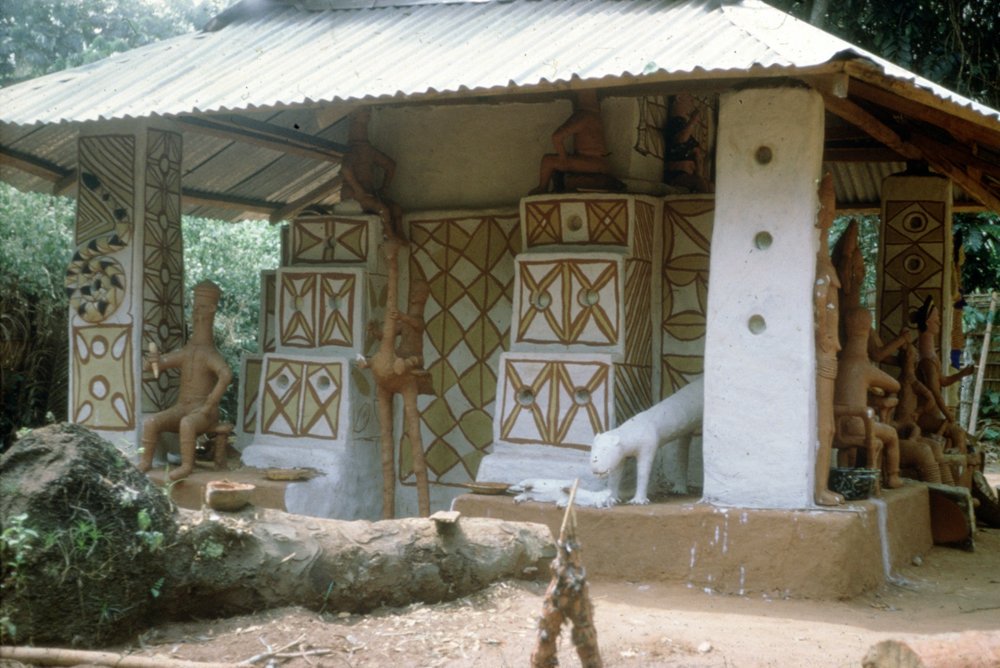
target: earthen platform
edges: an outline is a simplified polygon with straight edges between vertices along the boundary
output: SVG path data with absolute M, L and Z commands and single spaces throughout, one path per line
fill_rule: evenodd
M 224 471 L 217 471 L 212 468 L 203 468 L 200 464 L 189 476 L 180 481 L 170 482 L 162 466 L 152 469 L 147 474 L 151 481 L 162 487 L 169 485 L 170 497 L 179 507 L 196 510 L 201 509 L 204 504 L 206 486 L 208 482 L 216 480 L 227 480 L 232 482 L 247 483 L 256 485 L 250 497 L 250 503 L 258 507 L 285 510 L 285 491 L 290 482 L 270 480 L 266 478 L 266 470 L 247 467 Z
M 909 484 L 898 490 L 884 490 L 881 499 L 852 502 L 831 510 L 770 510 L 715 507 L 688 496 L 645 506 L 622 505 L 607 509 L 577 508 L 577 530 L 588 575 L 601 579 L 681 582 L 709 591 L 728 594 L 802 598 L 839 599 L 850 598 L 888 582 L 892 572 L 932 548 L 928 490 L 921 484 Z M 466 515 L 546 523 L 557 536 L 564 511 L 553 504 L 530 502 L 515 504 L 512 497 L 467 494 L 456 498 L 452 508 Z M 888 551 L 884 562 L 881 526 L 885 528 Z

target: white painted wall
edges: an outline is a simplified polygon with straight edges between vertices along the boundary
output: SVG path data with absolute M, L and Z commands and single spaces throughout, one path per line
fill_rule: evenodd
M 397 172 L 387 194 L 409 212 L 446 208 L 487 208 L 513 205 L 538 184 L 541 155 L 554 151 L 550 135 L 573 113 L 569 98 L 552 102 L 398 107 L 377 108 L 370 125 L 370 142 L 397 162 Z M 629 183 L 631 192 L 660 192 L 662 162 L 641 155 L 633 150 L 638 109 L 635 98 L 609 98 L 602 101 L 602 114 L 614 176 Z
M 824 132 L 824 107 L 819 93 L 801 88 L 770 88 L 727 93 L 721 97 L 717 159 L 717 205 L 712 244 L 705 358 L 704 499 L 715 504 L 744 507 L 799 508 L 812 506 L 814 448 L 816 440 L 815 367 L 812 289 L 818 240 L 814 227 L 818 207 L 817 186 L 820 175 Z M 759 232 L 768 232 L 774 240 L 767 249 L 756 248 L 755 237 Z M 760 146 L 769 146 L 773 157 L 768 164 L 760 164 L 755 156 Z M 754 316 L 762 317 L 766 328 L 755 334 L 748 325 Z

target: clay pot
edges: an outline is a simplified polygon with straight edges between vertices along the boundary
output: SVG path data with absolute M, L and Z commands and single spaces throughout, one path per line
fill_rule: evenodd
M 859 500 L 878 495 L 879 487 L 880 473 L 879 469 L 861 468 L 842 468 L 836 467 L 830 470 L 829 489 L 842 495 L 847 500 Z
M 208 481 L 206 486 L 205 499 L 207 504 L 214 510 L 232 512 L 239 510 L 248 504 L 252 493 L 256 486 L 248 483 L 241 483 L 224 480 Z

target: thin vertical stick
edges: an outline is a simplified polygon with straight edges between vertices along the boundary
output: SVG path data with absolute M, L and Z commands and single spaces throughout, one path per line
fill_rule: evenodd
M 976 378 L 972 404 L 967 432 L 975 436 L 978 417 L 979 407 L 982 395 L 984 376 L 988 361 L 988 356 L 990 347 L 993 322 L 997 307 L 998 292 L 992 291 L 983 343 L 980 355 L 979 366 L 976 373 Z

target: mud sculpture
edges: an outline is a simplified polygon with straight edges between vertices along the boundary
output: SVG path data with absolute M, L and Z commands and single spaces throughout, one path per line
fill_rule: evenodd
M 819 505 L 828 506 L 844 504 L 843 496 L 830 490 L 828 486 L 835 426 L 834 409 L 834 397 L 837 372 L 837 354 L 841 348 L 839 336 L 839 292 L 841 284 L 834 266 L 830 259 L 828 243 L 829 232 L 835 213 L 835 198 L 832 175 L 827 172 L 822 179 L 819 189 L 820 210 L 818 214 L 816 226 L 819 231 L 820 244 L 817 256 L 817 266 L 814 295 L 816 350 L 816 384 L 818 439 L 815 467 L 814 502 Z
M 863 257 L 859 243 L 859 230 L 857 220 L 852 220 L 834 246 L 830 257 L 836 268 L 841 285 L 840 294 L 840 310 L 844 312 L 851 308 L 865 306 L 862 302 L 862 294 L 866 271 Z M 868 352 L 870 359 L 876 363 L 882 363 L 910 340 L 909 332 L 905 327 L 889 344 L 883 344 L 876 329 L 873 327 L 869 335 Z M 843 321 L 841 321 L 840 334 L 842 341 L 846 338 Z
M 950 440 L 950 448 L 962 454 L 969 454 L 966 431 L 958 425 L 952 412 L 945 402 L 941 390 L 975 371 L 974 365 L 970 365 L 951 375 L 942 375 L 940 359 L 937 354 L 937 342 L 941 329 L 940 312 L 929 295 L 918 310 L 912 314 L 911 321 L 917 325 L 919 333 L 918 342 L 919 359 L 917 363 L 917 377 L 931 394 L 921 405 L 917 422 L 924 433 L 941 435 Z M 977 457 L 969 456 L 969 465 L 975 466 Z
M 888 393 L 899 392 L 899 382 L 870 363 L 867 350 L 871 328 L 871 316 L 865 308 L 853 307 L 846 311 L 844 317 L 846 340 L 840 359 L 835 388 L 835 414 L 836 418 L 835 447 L 839 447 L 838 440 L 863 437 L 869 429 L 881 444 L 885 462 L 885 485 L 890 488 L 897 488 L 903 485 L 899 472 L 899 448 L 898 435 L 893 427 L 873 420 L 868 407 L 868 393 L 874 387 Z M 868 451 L 868 465 L 872 468 L 882 468 L 879 453 Z
M 194 467 L 197 435 L 230 429 L 230 425 L 219 424 L 219 403 L 232 378 L 232 373 L 225 360 L 215 347 L 213 339 L 214 316 L 221 294 L 219 287 L 211 281 L 203 281 L 194 287 L 193 322 L 191 339 L 179 350 L 162 356 L 153 348 L 144 360 L 143 371 L 180 368 L 180 384 L 178 400 L 174 406 L 146 418 L 143 424 L 142 441 L 142 452 L 138 468 L 144 472 L 151 468 L 161 432 L 179 433 L 181 465 L 169 473 L 170 480 L 179 480 L 189 475 Z
M 658 447 L 671 441 L 687 438 L 701 426 L 704 403 L 703 377 L 699 377 L 666 399 L 633 417 L 614 429 L 596 435 L 591 450 L 591 470 L 596 475 L 609 477 L 610 505 L 620 502 L 620 487 L 625 457 L 636 458 L 636 493 L 629 503 L 642 505 L 650 503 L 647 493 L 653 463 Z
M 592 175 L 590 181 L 585 184 L 591 187 L 616 190 L 621 189 L 621 183 L 611 177 L 611 170 L 600 112 L 600 104 L 596 90 L 581 90 L 576 93 L 573 114 L 552 134 L 552 141 L 557 153 L 544 155 L 540 164 L 539 184 L 529 194 L 534 195 L 548 192 L 551 186 L 555 192 L 564 192 L 570 189 L 565 181 L 566 176 Z M 566 143 L 568 139 L 573 139 L 573 153 L 567 152 Z M 558 174 L 559 180 L 553 180 Z
M 691 94 L 680 94 L 673 98 L 668 119 L 663 131 L 664 137 L 664 183 L 685 188 L 694 192 L 709 193 L 714 192 L 714 186 L 703 176 L 704 168 L 705 151 L 694 134 L 700 120 L 701 112 Z
M 917 350 L 912 344 L 908 344 L 901 350 L 898 360 L 901 371 L 899 379 L 900 387 L 897 406 L 895 407 L 893 424 L 900 438 L 901 456 L 901 466 L 906 467 L 915 467 L 921 480 L 928 482 L 943 482 L 947 484 L 955 484 L 944 454 L 943 442 L 934 437 L 924 437 L 918 424 L 919 406 L 933 400 L 933 396 L 929 389 L 917 378 L 916 369 L 918 354 Z
M 399 205 L 386 197 L 384 192 L 389 186 L 395 174 L 396 164 L 391 158 L 374 147 L 368 140 L 368 127 L 371 115 L 370 108 L 364 107 L 352 113 L 349 135 L 349 151 L 344 155 L 341 170 L 343 184 L 340 195 L 343 200 L 353 199 L 357 201 L 364 212 L 376 214 L 380 217 L 383 227 L 383 233 L 386 238 L 402 238 L 402 210 Z M 382 169 L 383 174 L 381 185 L 377 185 L 376 168 Z
M 431 393 L 429 374 L 422 367 L 423 308 L 428 296 L 427 282 L 415 281 L 411 289 L 408 314 L 400 314 L 397 308 L 399 275 L 398 256 L 403 244 L 398 237 L 392 237 L 384 245 L 388 268 L 387 310 L 382 330 L 379 350 L 369 359 L 359 358 L 358 367 L 371 369 L 377 388 L 383 480 L 383 517 L 390 520 L 395 515 L 395 467 L 393 425 L 393 396 L 398 393 L 402 395 L 404 404 L 404 430 L 411 449 L 417 486 L 419 513 L 425 517 L 430 515 L 429 482 L 422 444 L 417 396 L 422 393 Z M 402 334 L 400 346 L 396 348 L 396 336 Z

